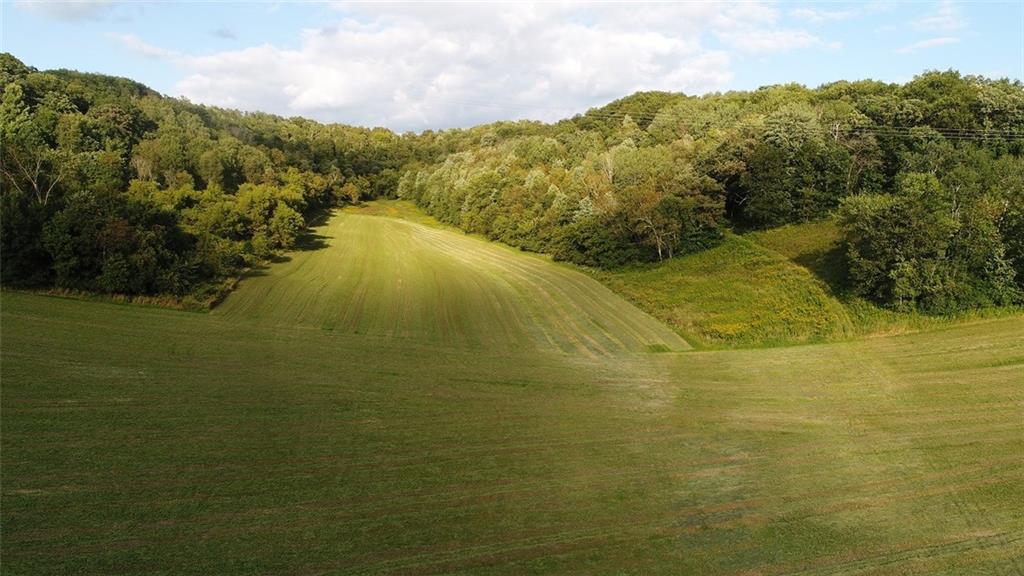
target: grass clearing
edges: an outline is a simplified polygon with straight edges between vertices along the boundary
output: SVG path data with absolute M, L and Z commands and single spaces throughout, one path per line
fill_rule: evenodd
M 511 349 L 557 349 L 564 352 L 603 355 L 620 351 L 643 351 L 654 345 L 674 351 L 690 348 L 684 340 L 589 277 L 538 256 L 530 256 L 479 239 L 401 219 L 350 211 L 337 214 L 315 230 L 306 244 L 313 248 L 291 253 L 282 262 L 249 276 L 212 312 L 216 316 L 273 325 L 304 325 L 329 330 L 443 344 L 463 344 Z
M 852 323 L 846 310 L 830 293 L 828 287 L 806 269 L 740 236 L 729 235 L 722 244 L 712 249 L 659 263 L 632 266 L 612 271 L 594 270 L 590 273 L 614 290 L 703 347 L 740 346 L 809 342 L 843 338 L 852 334 Z
M 841 294 L 846 283 L 846 276 L 841 232 L 837 224 L 830 218 L 820 221 L 784 226 L 748 234 L 745 237 L 762 246 L 782 255 L 807 269 L 830 287 L 834 293 Z
M 855 337 L 893 335 L 986 319 L 1018 315 L 1020 310 L 1011 308 L 969 311 L 949 316 L 931 316 L 914 312 L 899 312 L 883 308 L 852 294 L 846 289 L 840 231 L 833 221 L 826 220 L 740 235 L 728 235 L 719 247 L 657 263 L 633 265 L 614 270 L 585 270 L 593 277 L 672 328 L 698 348 L 708 349 L 787 345 L 850 340 Z
M 841 233 L 836 223 L 830 219 L 795 225 L 790 225 L 745 235 L 757 244 L 784 256 L 793 262 L 807 269 L 828 287 L 829 292 L 846 310 L 852 326 L 852 333 L 856 335 L 890 335 L 950 325 L 959 322 L 1011 315 L 1020 311 L 1012 309 L 1000 309 L 967 311 L 947 316 L 932 316 L 914 312 L 900 312 L 884 308 L 851 293 L 847 284 Z
M 435 229 L 366 214 L 344 214 L 319 231 L 323 243 L 244 281 L 218 312 L 204 314 L 12 293 L 2 294 L 2 526 L 3 574 L 379 574 L 412 573 L 518 574 L 1017 574 L 1024 571 L 1024 327 L 1022 316 L 979 321 L 907 335 L 797 347 L 662 353 L 654 341 L 595 349 L 575 342 L 601 342 L 618 329 L 596 325 L 635 309 L 616 298 L 602 301 L 590 280 L 545 260 Z M 588 303 L 570 306 L 548 282 Z M 538 345 L 549 332 L 566 346 Z M 385 282 L 390 273 L 413 292 Z M 343 247 L 373 252 L 359 259 Z

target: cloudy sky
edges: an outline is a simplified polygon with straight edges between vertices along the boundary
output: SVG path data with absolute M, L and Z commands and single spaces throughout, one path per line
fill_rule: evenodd
M 131 77 L 167 94 L 207 104 L 403 130 L 465 126 L 496 119 L 523 118 L 550 120 L 568 116 L 639 90 L 670 90 L 696 94 L 795 81 L 812 86 L 833 80 L 869 78 L 902 82 L 927 69 L 957 68 L 965 73 L 1021 79 L 1024 75 L 1024 2 L 739 2 L 482 4 L 478 3 L 220 2 L 2 1 L 0 47 L 39 69 L 68 68 Z

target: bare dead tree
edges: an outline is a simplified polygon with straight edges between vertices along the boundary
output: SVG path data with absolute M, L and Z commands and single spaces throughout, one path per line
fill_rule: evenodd
M 10 155 L 18 169 L 13 173 L 7 162 L 0 162 L 0 169 L 14 187 L 24 195 L 25 191 L 18 182 L 19 178 L 18 173 L 27 181 L 38 203 L 45 207 L 53 190 L 60 181 L 64 175 L 59 174 L 47 185 L 45 181 L 44 162 L 45 151 L 41 149 L 35 152 L 33 162 L 30 163 L 31 168 L 27 167 L 17 154 Z

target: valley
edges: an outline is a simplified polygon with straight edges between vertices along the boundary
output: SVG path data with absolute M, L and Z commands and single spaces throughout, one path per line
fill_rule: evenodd
M 283 573 L 356 574 L 420 573 L 763 574 L 1015 574 L 1024 569 L 1024 459 L 1024 318 L 1014 316 L 944 325 L 915 333 L 800 346 L 692 351 L 684 339 L 592 279 L 566 266 L 433 225 L 388 215 L 388 203 L 340 211 L 278 262 L 253 272 L 210 314 L 5 292 L 2 299 L 4 574 L 85 573 L 216 574 Z

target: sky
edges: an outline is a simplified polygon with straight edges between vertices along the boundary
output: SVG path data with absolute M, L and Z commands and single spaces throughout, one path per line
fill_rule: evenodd
M 78 1 L 0 0 L 0 49 L 41 70 L 63 68 L 129 77 L 166 94 L 205 104 L 364 126 L 381 126 L 400 131 L 463 127 L 501 119 L 557 120 L 641 90 L 662 90 L 698 94 L 796 82 L 812 87 L 835 80 L 871 79 L 903 83 L 925 70 L 950 69 L 997 78 L 1024 79 L 1024 0 L 1005 2 L 906 1 L 900 2 L 724 2 L 702 1 L 647 3 L 433 3 L 177 1 Z

